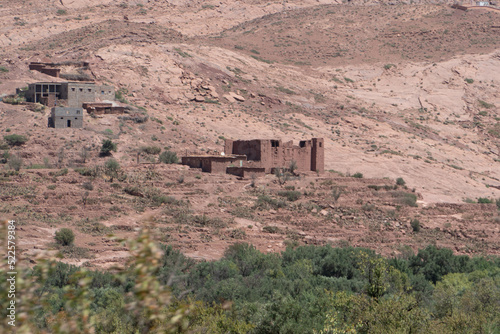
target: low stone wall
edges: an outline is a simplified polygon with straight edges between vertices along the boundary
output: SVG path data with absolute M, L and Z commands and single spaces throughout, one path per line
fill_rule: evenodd
M 226 173 L 229 174 L 245 178 L 249 178 L 253 175 L 258 176 L 256 177 L 264 176 L 265 174 L 265 168 L 251 167 L 227 167 L 226 169 Z

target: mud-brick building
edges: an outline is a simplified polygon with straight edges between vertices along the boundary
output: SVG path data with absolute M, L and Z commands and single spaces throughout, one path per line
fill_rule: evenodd
M 300 141 L 298 145 L 293 145 L 293 141 L 285 142 L 278 140 L 265 140 L 261 139 L 249 140 L 226 140 L 224 155 L 194 155 L 182 157 L 182 164 L 190 166 L 192 168 L 201 168 L 203 172 L 218 173 L 226 173 L 236 175 L 242 177 L 247 177 L 253 175 L 260 175 L 273 172 L 274 168 L 290 167 L 291 163 L 295 161 L 298 171 L 311 171 L 324 172 L 324 142 L 323 138 L 313 138 L 309 140 Z
M 56 77 L 60 77 L 61 69 L 61 68 L 56 67 L 55 64 L 50 63 L 36 62 L 31 62 L 29 65 L 29 69 L 37 71 L 50 76 Z
M 93 102 L 86 102 L 82 104 L 83 109 L 84 109 L 90 114 L 98 115 L 109 114 L 123 114 L 125 111 L 125 107 L 119 106 L 115 106 L 111 103 Z
M 83 108 L 61 107 L 53 107 L 51 110 L 51 115 L 49 119 L 49 126 L 56 128 L 83 128 Z
M 270 173 L 274 168 L 285 167 L 289 167 L 293 160 L 296 163 L 298 171 L 311 171 L 324 172 L 324 142 L 323 138 L 313 138 L 309 140 L 300 141 L 298 145 L 293 145 L 293 141 L 284 142 L 275 139 L 265 140 L 261 139 L 249 140 L 225 140 L 225 155 L 244 155 L 248 158 L 245 167 L 264 168 L 266 173 Z
M 187 165 L 192 168 L 200 168 L 203 172 L 216 173 L 226 173 L 226 168 L 230 166 L 237 166 L 242 167 L 248 158 L 244 155 L 216 155 L 218 156 L 210 155 L 193 155 L 189 156 L 185 156 L 181 158 L 182 165 Z

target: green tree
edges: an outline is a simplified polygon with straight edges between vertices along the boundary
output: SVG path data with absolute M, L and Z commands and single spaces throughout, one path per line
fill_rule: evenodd
M 69 246 L 73 244 L 75 238 L 74 234 L 72 230 L 68 228 L 63 228 L 61 229 L 55 233 L 55 241 L 59 244 L 63 246 Z
M 175 164 L 179 162 L 179 160 L 176 153 L 168 150 L 162 152 L 159 157 L 160 162 L 167 164 Z
M 359 254 L 360 259 L 359 266 L 362 276 L 368 281 L 365 288 L 368 295 L 369 296 L 376 299 L 380 298 L 386 291 L 388 287 L 387 272 L 388 267 L 385 260 L 382 258 L 377 256 L 373 256 L 363 252 Z
M 102 143 L 101 149 L 100 152 L 101 156 L 108 156 L 112 154 L 112 152 L 116 152 L 117 150 L 117 144 L 112 142 L 110 139 L 104 139 Z
M 105 176 L 106 174 L 109 178 L 110 176 L 110 182 L 113 182 L 114 178 L 118 178 L 119 175 L 121 171 L 121 167 L 119 163 L 114 159 L 111 158 L 105 162 L 104 168 Z
M 28 141 L 28 138 L 26 136 L 15 134 L 11 134 L 13 135 L 8 135 L 4 136 L 4 140 L 11 146 L 20 146 L 24 144 Z

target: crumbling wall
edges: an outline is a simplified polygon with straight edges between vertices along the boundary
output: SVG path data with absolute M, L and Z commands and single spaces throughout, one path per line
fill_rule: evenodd
M 244 162 L 246 162 L 246 156 L 210 156 L 206 156 L 185 156 L 181 158 L 182 164 L 187 165 L 192 168 L 201 168 L 203 172 L 216 173 L 226 173 L 226 168 L 231 165 L 238 166 L 243 166 Z
M 261 148 L 261 140 L 256 140 L 234 141 L 226 141 L 227 145 L 225 152 L 226 154 L 247 155 L 247 160 L 258 161 L 262 161 Z
M 31 70 L 35 70 L 47 75 L 55 77 L 59 77 L 60 75 L 61 69 L 56 67 L 51 63 L 50 63 L 31 62 L 29 65 L 29 69 Z
M 311 141 L 300 141 L 299 146 L 295 146 L 293 150 L 293 160 L 295 161 L 297 165 L 297 169 L 301 171 L 310 171 L 311 169 L 311 155 L 312 145 Z
M 113 106 L 112 103 L 87 102 L 86 102 L 82 104 L 83 109 L 86 109 L 88 113 L 95 114 L 93 115 L 112 114 L 123 114 L 125 111 L 125 107 L 117 106 Z
M 229 174 L 245 178 L 250 178 L 253 176 L 259 177 L 265 175 L 265 168 L 247 167 L 227 167 L 226 169 L 226 173 Z
M 324 142 L 322 138 L 312 138 L 311 140 L 301 141 L 298 146 L 294 145 L 292 141 L 284 142 L 280 140 L 226 140 L 225 147 L 226 154 L 241 154 L 246 155 L 248 161 L 245 166 L 252 167 L 264 168 L 266 173 L 270 173 L 273 168 L 282 167 L 288 168 L 294 160 L 299 171 L 315 171 L 324 172 Z
M 320 173 L 324 173 L 324 139 L 322 138 L 313 138 L 312 140 L 313 146 L 312 144 L 311 159 L 311 169 L 312 171 L 316 171 Z

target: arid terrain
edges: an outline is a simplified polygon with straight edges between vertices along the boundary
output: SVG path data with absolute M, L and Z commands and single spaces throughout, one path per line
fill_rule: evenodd
M 496 200 L 500 198 L 500 11 L 485 9 L 458 10 L 450 7 L 451 2 L 409 4 L 398 2 L 305 0 L 274 1 L 246 0 L 236 1 L 142 0 L 132 1 L 62 0 L 1 1 L 0 6 L 0 96 L 4 98 L 31 83 L 42 81 L 65 81 L 28 69 L 29 62 L 89 62 L 89 69 L 82 70 L 71 65 L 62 66 L 62 74 L 85 74 L 100 84 L 114 85 L 121 105 L 129 107 L 131 115 L 84 116 L 84 129 L 56 129 L 46 127 L 50 109 L 40 110 L 29 105 L 0 103 L 0 144 L 13 156 L 20 157 L 24 165 L 17 174 L 0 164 L 0 218 L 17 220 L 23 257 L 33 261 L 39 251 L 53 249 L 54 232 L 65 226 L 76 232 L 75 249 L 64 254 L 64 262 L 103 267 L 124 263 L 128 249 L 108 234 L 121 238 L 132 238 L 143 225 L 153 225 L 159 239 L 198 259 L 219 259 L 228 245 L 242 241 L 252 243 L 260 250 L 278 252 L 293 244 L 322 244 L 364 246 L 386 255 L 401 254 L 433 244 L 450 248 L 460 254 L 500 254 L 500 218 Z M 176 152 L 179 157 L 190 153 L 217 154 L 224 150 L 224 139 L 276 138 L 297 141 L 322 136 L 325 140 L 325 173 L 302 173 L 281 184 L 273 174 L 254 180 L 206 173 L 177 164 L 157 164 L 157 155 L 141 153 L 141 148 L 154 146 Z M 103 139 L 111 139 L 119 149 L 111 155 L 121 165 L 121 177 L 113 179 L 103 174 L 89 176 L 82 171 L 103 165 L 108 158 L 98 156 Z M 1 139 L 14 133 L 28 137 L 26 144 L 9 148 Z M 136 115 L 148 117 L 146 123 L 133 121 Z

